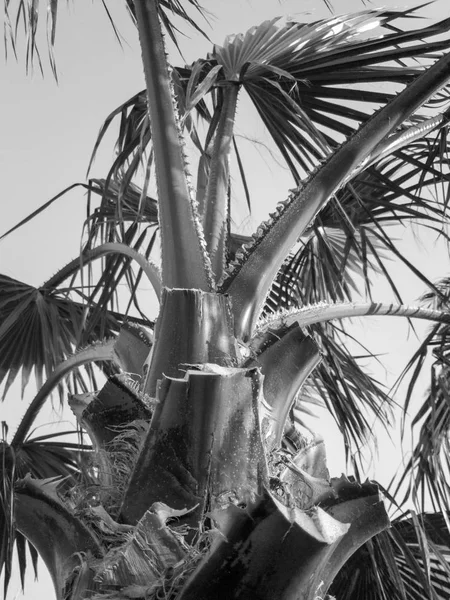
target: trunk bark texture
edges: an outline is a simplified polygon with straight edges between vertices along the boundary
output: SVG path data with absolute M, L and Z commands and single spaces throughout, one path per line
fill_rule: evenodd
M 37 482 L 28 478 L 16 487 L 16 526 L 37 548 L 51 571 L 58 600 L 149 598 L 170 598 L 184 600 L 283 600 L 323 598 L 336 573 L 354 550 L 388 525 L 383 503 L 374 484 L 361 485 L 345 479 L 329 479 L 322 440 L 298 440 L 295 451 L 282 445 L 285 420 L 304 380 L 321 358 L 313 340 L 295 324 L 246 346 L 236 340 L 229 297 L 199 290 L 163 290 L 161 310 L 153 341 L 134 328 L 127 327 L 119 337 L 115 352 L 133 373 L 133 379 L 115 376 L 98 394 L 72 398 L 71 402 L 80 423 L 91 437 L 97 458 L 97 491 L 86 485 L 78 489 L 78 503 L 64 485 L 51 481 Z M 127 454 L 116 453 L 124 434 L 132 429 L 139 432 Z M 131 473 L 119 485 L 116 467 L 120 457 Z M 121 490 L 119 502 L 107 502 L 108 490 L 115 487 Z

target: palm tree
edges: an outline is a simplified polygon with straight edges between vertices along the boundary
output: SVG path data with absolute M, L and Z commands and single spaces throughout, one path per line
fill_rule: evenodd
M 52 576 L 57 598 L 291 599 L 317 600 L 331 593 L 337 598 L 446 598 L 450 589 L 448 496 L 442 495 L 433 515 L 404 512 L 391 526 L 378 485 L 357 477 L 330 478 L 325 464 L 324 441 L 308 432 L 307 414 L 321 403 L 332 413 L 342 432 L 348 454 L 369 435 L 371 414 L 387 425 L 393 401 L 346 348 L 345 318 L 373 314 L 433 320 L 440 336 L 450 322 L 442 286 L 433 286 L 396 247 L 386 230 L 387 224 L 415 222 L 445 234 L 448 191 L 449 19 L 425 28 L 402 29 L 415 15 L 415 11 L 372 10 L 305 24 L 274 19 L 230 38 L 204 58 L 183 69 L 167 65 L 163 29 L 176 41 L 171 11 L 201 30 L 187 10 L 200 8 L 195 0 L 126 1 L 139 32 L 147 87 L 107 116 L 93 155 L 113 120 L 120 119 L 117 157 L 106 177 L 83 184 L 99 201 L 87 218 L 82 253 L 38 289 L 2 275 L 0 293 L 0 376 L 6 393 L 20 372 L 24 389 L 34 369 L 39 390 L 11 438 L 4 424 L 1 449 L 0 562 L 8 586 L 14 547 L 23 577 L 27 546 L 35 562 L 39 553 Z M 232 231 L 230 154 L 234 153 L 245 190 L 246 172 L 234 133 L 238 97 L 246 92 L 295 180 L 288 197 L 249 239 Z M 371 274 L 383 274 L 399 294 L 384 262 L 387 252 L 404 261 L 431 289 L 438 306 L 415 308 L 372 301 Z M 55 389 L 68 400 L 80 426 L 76 443 L 65 435 L 33 435 L 32 426 L 43 405 Z M 28 26 L 28 59 L 37 56 L 37 3 L 6 1 L 7 15 L 16 31 L 12 12 Z M 142 277 L 147 277 L 161 306 L 153 324 L 138 299 Z M 446 440 L 447 424 L 426 412 L 431 441 Z M 196 190 L 191 185 L 186 153 L 197 155 Z M 49 39 L 54 41 L 57 1 L 49 1 Z M 100 391 L 88 393 L 89 385 L 96 388 L 94 362 L 108 379 Z M 409 469 L 419 483 L 425 469 L 413 458 Z M 157 182 L 157 201 L 148 193 L 153 172 Z M 125 301 L 117 291 L 125 283 L 130 291 Z M 149 259 L 160 248 L 160 265 Z M 104 259 L 100 273 L 94 267 L 98 258 Z M 448 396 L 441 385 L 441 406 Z

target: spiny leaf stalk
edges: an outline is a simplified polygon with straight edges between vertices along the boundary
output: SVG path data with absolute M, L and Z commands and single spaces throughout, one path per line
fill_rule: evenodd
M 170 288 L 181 287 L 208 290 L 212 287 L 209 260 L 204 250 L 205 243 L 200 222 L 188 183 L 183 148 L 180 142 L 180 133 L 177 121 L 170 75 L 166 59 L 164 44 L 158 13 L 158 2 L 154 0 L 143 0 L 135 3 L 136 14 L 141 44 L 144 69 L 147 84 L 148 106 L 154 149 L 159 202 L 159 220 L 161 235 L 163 284 Z
M 258 323 L 255 337 L 262 335 L 269 330 L 274 330 L 297 323 L 301 327 L 307 327 L 318 323 L 330 321 L 336 319 L 353 318 L 367 316 L 390 316 L 422 319 L 442 323 L 450 323 L 450 313 L 448 312 L 420 307 L 415 307 L 398 304 L 378 303 L 373 302 L 367 303 L 345 302 L 347 303 L 319 303 L 288 311 L 283 311 L 261 320 Z

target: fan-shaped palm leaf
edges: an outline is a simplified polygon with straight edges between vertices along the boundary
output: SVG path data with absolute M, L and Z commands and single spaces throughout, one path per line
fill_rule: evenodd
M 199 60 L 187 69 L 174 68 L 177 93 L 181 100 L 181 115 L 189 105 L 189 98 L 196 97 L 195 107 L 199 115 L 209 121 L 211 117 L 205 103 L 208 94 L 213 98 L 213 112 L 217 107 L 216 94 L 227 81 L 234 81 L 246 90 L 297 182 L 313 168 L 340 142 L 368 118 L 373 108 L 385 104 L 396 91 L 382 93 L 366 89 L 368 83 L 383 82 L 396 86 L 409 83 L 434 56 L 449 46 L 449 40 L 428 41 L 449 30 L 450 20 L 423 29 L 404 32 L 396 24 L 394 33 L 393 22 L 414 17 L 414 10 L 403 11 L 369 11 L 306 24 L 291 22 L 284 23 L 277 19 L 263 23 L 244 34 L 229 36 L 222 46 L 215 46 L 207 60 Z M 109 115 L 100 134 L 99 140 L 115 115 L 122 114 L 118 146 L 122 151 L 115 165 L 124 164 L 136 150 L 141 154 L 148 143 L 148 123 L 144 96 L 141 92 Z M 382 35 L 367 39 L 367 31 L 382 28 Z M 218 119 L 207 134 L 207 140 L 212 138 Z M 195 130 L 195 146 L 200 147 L 197 130 Z
M 144 246 L 145 258 L 150 255 L 156 236 L 147 234 L 157 225 L 157 205 L 152 198 L 146 197 L 141 211 L 140 206 L 140 193 L 133 185 L 128 185 L 123 205 L 122 227 L 118 227 L 114 205 L 117 200 L 117 186 L 111 184 L 105 192 L 104 180 L 94 180 L 83 186 L 88 190 L 87 239 L 80 257 L 61 269 L 38 289 L 5 276 L 0 276 L 0 348 L 3 358 L 0 373 L 0 383 L 7 376 L 3 394 L 4 396 L 22 368 L 22 390 L 27 385 L 31 372 L 35 370 L 38 387 L 42 385 L 43 372 L 47 378 L 57 364 L 81 346 L 116 335 L 124 319 L 151 326 L 141 310 L 135 293 L 143 272 L 141 267 L 136 275 L 130 267 L 130 259 L 120 255 L 110 255 L 106 257 L 104 266 L 96 280 L 90 275 L 87 282 L 80 281 L 80 272 L 98 252 L 103 244 L 119 239 L 128 247 L 136 252 Z M 124 281 L 130 291 L 129 305 L 124 314 L 117 310 L 116 293 Z M 42 212 L 71 187 L 50 200 L 4 235 L 9 234 Z M 77 368 L 71 376 L 74 385 L 86 389 L 80 372 Z M 132 302 L 142 318 L 126 315 Z M 100 206 L 92 209 L 92 193 L 101 196 Z M 93 376 L 92 370 L 88 367 L 89 376 Z
M 89 310 L 85 303 L 75 302 L 70 296 L 71 289 L 61 289 L 45 284 L 38 288 L 20 282 L 4 275 L 0 275 L 0 352 L 2 359 L 0 374 L 0 381 L 6 380 L 3 393 L 3 398 L 21 370 L 22 393 L 28 383 L 32 372 L 35 374 L 37 386 L 41 388 L 43 379 L 47 378 L 58 364 L 73 353 L 78 346 L 112 336 L 118 332 L 123 315 L 104 312 L 102 318 L 97 320 L 94 326 L 89 327 Z M 71 376 L 72 386 L 76 389 L 87 391 L 86 384 L 79 369 L 75 369 Z M 95 376 L 89 368 L 86 372 L 95 386 Z M 85 335 L 86 328 L 90 332 Z
M 3 275 L 0 278 L 0 313 L 1 317 L 0 336 L 0 351 L 2 356 L 1 381 L 7 376 L 4 391 L 4 396 L 20 370 L 22 370 L 22 392 L 28 383 L 32 370 L 34 370 L 38 387 L 42 386 L 43 374 L 47 377 L 59 362 L 72 353 L 79 342 L 83 328 L 84 308 L 81 304 L 76 304 L 67 297 L 67 293 L 45 287 L 35 288 Z M 118 322 L 108 315 L 104 324 L 110 333 L 118 330 Z M 79 373 L 76 382 L 82 381 Z
M 419 71 L 417 66 L 408 68 L 404 60 L 411 56 L 418 60 L 430 56 L 429 51 L 443 49 L 449 42 L 423 43 L 423 39 L 446 31 L 450 23 L 443 22 L 425 31 L 390 33 L 362 41 L 366 32 L 379 26 L 390 32 L 393 20 L 412 16 L 412 12 L 368 11 L 352 15 L 347 15 L 309 24 L 266 22 L 244 34 L 227 38 L 223 47 L 216 47 L 212 56 L 224 66 L 225 78 L 240 82 L 251 98 L 267 128 L 297 180 L 300 180 L 297 163 L 306 175 L 343 137 L 351 134 L 359 124 L 367 119 L 369 114 L 362 109 L 352 109 L 352 101 L 371 106 L 385 104 L 393 94 L 366 93 L 348 86 L 363 87 L 366 82 L 378 81 L 408 83 Z M 381 66 L 395 60 L 396 66 Z M 406 47 L 401 45 L 413 41 L 415 45 Z

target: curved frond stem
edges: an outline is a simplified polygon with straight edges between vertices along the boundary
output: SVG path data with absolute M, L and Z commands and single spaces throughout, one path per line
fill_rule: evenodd
M 212 268 L 217 282 L 221 279 L 225 265 L 229 214 L 228 207 L 229 172 L 229 158 L 233 136 L 236 108 L 239 90 L 239 84 L 230 81 L 223 91 L 223 103 L 213 145 L 209 175 L 204 204 L 203 224 L 207 248 L 211 258 Z
M 130 258 L 137 262 L 147 277 L 159 300 L 161 295 L 161 275 L 158 266 L 151 262 L 143 255 L 127 245 L 119 242 L 109 242 L 82 253 L 81 256 L 73 260 L 46 282 L 42 287 L 55 287 L 67 278 L 75 273 L 86 264 L 109 254 L 121 254 Z
M 142 53 L 142 57 L 147 86 L 148 106 L 154 151 L 159 205 L 159 221 L 161 233 L 162 267 L 163 284 L 170 288 L 193 288 L 209 291 L 212 286 L 210 262 L 207 256 L 202 228 L 191 191 L 188 184 L 181 132 L 178 126 L 174 103 L 174 97 L 158 12 L 158 2 L 154 0 L 143 0 L 134 2 Z
M 11 442 L 11 446 L 14 447 L 24 443 L 26 437 L 40 410 L 51 393 L 66 375 L 70 373 L 73 369 L 88 363 L 108 361 L 112 362 L 117 361 L 114 350 L 115 339 L 111 339 L 101 344 L 97 344 L 80 351 L 58 365 L 29 405 L 21 421 Z
M 443 323 L 450 323 L 450 313 L 442 311 L 404 305 L 400 304 L 378 303 L 373 302 L 367 303 L 346 302 L 337 304 L 320 303 L 291 311 L 286 311 L 277 315 L 274 315 L 258 324 L 257 332 L 252 341 L 262 336 L 269 330 L 275 330 L 287 327 L 297 322 L 302 328 L 322 322 L 326 322 L 336 319 L 350 318 L 366 316 L 393 316 L 409 318 L 416 318 Z
M 101 557 L 104 553 L 100 540 L 75 512 L 62 501 L 58 493 L 58 487 L 61 483 L 61 477 L 55 477 L 44 479 L 33 479 L 30 474 L 23 479 L 18 481 L 15 486 L 15 499 L 14 506 L 16 527 L 35 546 L 46 565 L 54 583 L 55 597 L 59 600 L 64 597 L 62 591 L 67 580 L 79 564 L 80 548 L 85 552 L 96 557 Z M 84 596 L 85 589 L 82 589 L 80 596 Z M 80 582 L 78 582 L 78 591 L 80 588 Z
M 374 115 L 329 158 L 310 178 L 305 185 L 294 192 L 286 203 L 267 225 L 263 225 L 252 246 L 244 256 L 240 264 L 236 263 L 221 291 L 232 295 L 235 318 L 236 335 L 245 341 L 249 339 L 269 290 L 277 273 L 292 247 L 303 233 L 317 213 L 343 184 L 349 176 L 370 154 L 382 142 L 435 93 L 450 80 L 450 53 L 440 59 Z
M 389 137 L 381 142 L 357 168 L 357 169 L 348 176 L 347 181 L 351 180 L 358 174 L 370 166 L 416 141 L 421 139 L 435 130 L 441 127 L 449 121 L 449 110 L 435 116 L 425 119 L 420 123 Z

